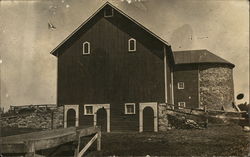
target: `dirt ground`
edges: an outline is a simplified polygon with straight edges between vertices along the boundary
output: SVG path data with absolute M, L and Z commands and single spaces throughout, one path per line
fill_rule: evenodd
M 143 156 L 149 155 L 152 156 L 249 156 L 250 148 L 250 132 L 243 132 L 241 126 L 210 126 L 209 128 L 202 130 L 171 130 L 167 132 L 161 132 L 157 133 L 149 132 L 144 133 L 132 132 L 122 132 L 102 133 L 102 151 L 96 153 L 96 145 L 91 146 L 90 150 L 85 154 L 88 156 Z M 10 129 L 6 134 L 6 130 L 2 129 L 1 136 L 5 135 L 16 134 L 20 131 L 22 133 L 32 131 L 27 129 L 25 130 L 13 130 L 11 133 Z M 68 155 L 73 153 L 73 150 L 71 153 L 67 153 Z M 63 154 L 63 156 L 67 154 Z

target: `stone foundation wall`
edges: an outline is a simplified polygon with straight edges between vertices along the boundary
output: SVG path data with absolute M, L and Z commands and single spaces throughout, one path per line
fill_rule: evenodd
M 200 106 L 202 109 L 206 105 L 208 109 L 221 110 L 223 105 L 230 106 L 232 106 L 232 102 L 234 101 L 234 92 L 233 75 L 233 71 L 229 66 L 225 65 L 202 65 L 199 67 L 200 73 L 199 71 L 200 78 L 199 76 L 200 86 Z
M 170 129 L 171 129 L 171 127 L 168 121 L 168 112 L 171 112 L 168 110 L 166 110 L 167 106 L 166 104 L 158 104 L 158 130 L 161 131 L 166 131 Z
M 186 129 L 201 128 L 204 126 L 200 125 L 204 122 L 204 119 L 197 116 L 188 115 L 188 114 L 179 113 L 170 109 L 170 106 L 165 104 L 158 104 L 158 130 L 163 132 L 168 130 L 175 129 Z
M 17 114 L 12 114 L 8 116 L 2 116 L 1 119 L 1 127 L 23 128 L 36 128 L 51 129 L 53 126 L 53 130 L 55 128 L 59 128 L 63 127 L 63 107 L 59 107 L 57 108 L 45 110 L 37 110 L 30 112 L 23 113 Z

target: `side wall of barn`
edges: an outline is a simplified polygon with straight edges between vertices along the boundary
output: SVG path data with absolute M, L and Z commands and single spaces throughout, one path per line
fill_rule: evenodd
M 178 102 L 185 102 L 186 106 L 186 107 L 193 108 L 197 108 L 199 107 L 198 96 L 198 69 L 196 65 L 178 65 L 174 67 L 174 73 L 173 77 L 174 89 L 174 99 L 175 105 L 178 105 Z M 184 89 L 178 89 L 178 84 L 179 82 L 183 82 L 184 84 Z

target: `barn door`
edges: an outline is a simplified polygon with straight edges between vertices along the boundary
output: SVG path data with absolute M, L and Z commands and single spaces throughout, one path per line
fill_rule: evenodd
M 153 133 L 154 129 L 154 112 L 152 108 L 150 107 L 145 107 L 143 111 L 143 131 L 152 131 Z
M 67 127 L 70 127 L 75 126 L 76 120 L 76 113 L 74 109 L 69 109 L 67 112 Z
M 101 126 L 101 131 L 102 131 L 106 132 L 107 130 L 107 113 L 105 109 L 104 108 L 100 108 L 99 110 L 98 108 L 97 115 L 97 126 Z

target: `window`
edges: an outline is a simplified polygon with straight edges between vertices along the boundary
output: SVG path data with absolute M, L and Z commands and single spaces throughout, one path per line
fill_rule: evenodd
M 93 106 L 89 105 L 85 105 L 84 108 L 84 115 L 93 115 Z
M 132 38 L 128 40 L 128 50 L 129 52 L 133 52 L 136 51 L 136 40 Z
M 104 10 L 104 17 L 112 17 L 113 15 L 113 8 L 109 8 L 111 7 L 107 8 Z
M 135 114 L 135 103 L 126 103 L 125 106 L 125 114 Z
M 83 54 L 85 55 L 86 54 L 90 54 L 90 43 L 86 41 L 86 42 L 83 43 Z
M 181 109 L 185 108 L 186 107 L 185 102 L 178 102 L 178 108 Z
M 178 82 L 178 89 L 184 89 L 184 82 Z

